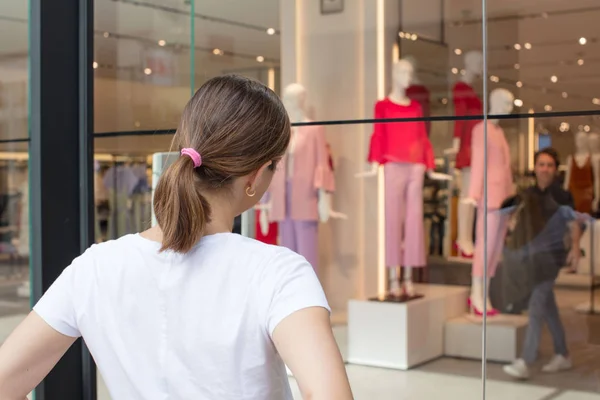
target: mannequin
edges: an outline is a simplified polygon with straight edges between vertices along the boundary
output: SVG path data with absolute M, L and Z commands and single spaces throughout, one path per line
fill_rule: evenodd
M 408 56 L 403 59 L 412 65 L 414 71 L 410 86 L 406 90 L 406 96 L 412 100 L 416 101 L 421 105 L 424 117 L 430 117 L 430 92 L 420 81 L 416 72 L 418 69 L 418 64 L 416 60 L 413 56 Z M 430 135 L 431 127 L 431 121 L 425 121 L 428 136 Z
M 598 171 L 594 171 L 592 159 L 590 151 L 588 136 L 585 132 L 578 132 L 575 136 L 575 153 L 568 156 L 566 164 L 567 169 L 564 184 L 564 189 L 572 193 L 576 211 L 584 213 L 592 213 L 592 204 L 597 202 L 594 199 L 594 176 L 598 176 Z
M 445 152 L 451 154 L 456 154 L 456 161 L 455 168 L 460 171 L 461 180 L 460 191 L 460 201 L 458 207 L 458 233 L 455 245 L 461 256 L 469 258 L 473 256 L 474 247 L 473 240 L 474 207 L 467 202 L 463 201 L 468 195 L 468 189 L 470 185 L 471 171 L 471 136 L 473 129 L 480 121 L 474 120 L 456 120 L 454 126 L 454 132 L 453 147 Z M 476 79 L 481 76 L 483 67 L 483 57 L 480 51 L 469 51 L 464 56 L 465 73 L 453 88 L 453 99 L 456 116 L 471 116 L 483 114 L 483 106 L 481 101 L 472 86 Z
M 598 195 L 600 192 L 600 135 L 596 132 L 589 134 L 588 139 L 591 156 L 594 175 L 594 198 L 592 206 L 592 210 L 596 213 L 598 210 Z
M 346 216 L 332 210 L 330 193 L 334 191 L 335 186 L 333 174 L 329 164 L 329 158 L 323 128 L 319 126 L 304 126 L 292 128 L 292 135 L 288 151 L 280 162 L 274 175 L 272 183 L 265 197 L 266 202 L 257 207 L 260 211 L 259 220 L 262 233 L 266 235 L 269 230 L 269 222 L 279 222 L 280 244 L 304 256 L 316 270 L 318 263 L 318 221 L 327 222 L 329 218 L 346 218 Z M 307 91 L 299 84 L 291 84 L 284 89 L 282 98 L 292 122 L 308 122 L 305 100 Z
M 433 150 L 426 131 L 424 122 L 404 122 L 393 124 L 375 124 L 368 158 L 372 170 L 355 175 L 359 177 L 372 177 L 377 175 L 379 165 L 384 165 L 385 183 L 385 211 L 386 215 L 385 230 L 386 265 L 388 269 L 389 294 L 395 298 L 406 296 L 410 298 L 415 296 L 412 278 L 412 268 L 426 266 L 424 237 L 423 202 L 423 179 L 426 171 L 431 179 L 442 180 L 449 180 L 451 176 L 433 172 L 435 167 Z M 412 80 L 414 71 L 411 63 L 405 60 L 401 60 L 394 63 L 392 70 L 392 90 L 386 99 L 377 102 L 375 106 L 375 118 L 418 118 L 423 116 L 421 106 L 407 96 L 406 91 Z M 399 287 L 399 267 L 404 267 L 403 288 Z
M 468 197 L 462 201 L 477 207 L 477 232 L 472 270 L 472 284 L 469 302 L 472 311 L 477 315 L 481 315 L 485 303 L 487 303 L 487 315 L 495 316 L 499 312 L 493 309 L 489 300 L 489 290 L 487 298 L 483 299 L 483 285 L 484 257 L 487 258 L 488 271 L 486 285 L 488 289 L 490 281 L 494 275 L 501 255 L 507 228 L 507 221 L 504 215 L 498 212 L 502 202 L 514 193 L 511 165 L 510 149 L 498 120 L 487 120 L 487 164 L 484 158 L 484 121 L 479 122 L 473 129 L 471 159 L 472 171 L 468 193 Z M 490 95 L 490 115 L 497 115 L 512 113 L 514 97 L 512 93 L 505 89 L 494 89 Z M 484 232 L 484 200 L 487 204 L 487 232 Z M 487 198 L 484 197 L 484 173 L 487 173 L 488 182 L 487 191 Z M 484 238 L 487 234 L 487 254 L 484 254 Z

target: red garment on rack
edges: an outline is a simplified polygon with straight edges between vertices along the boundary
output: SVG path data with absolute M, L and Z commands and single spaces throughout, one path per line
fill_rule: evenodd
M 255 239 L 264 243 L 268 244 L 277 245 L 278 237 L 278 222 L 273 222 L 269 224 L 269 230 L 267 235 L 263 235 L 261 231 L 259 219 L 260 214 L 260 210 L 255 210 Z
M 406 96 L 412 100 L 417 101 L 421 105 L 424 117 L 429 117 L 431 108 L 430 103 L 430 91 L 423 85 L 419 84 L 409 86 L 406 90 Z M 427 135 L 430 135 L 431 124 L 430 120 L 425 122 L 426 127 Z
M 454 85 L 453 92 L 453 99 L 456 116 L 474 116 L 483 114 L 483 108 L 481 100 L 471 86 L 464 82 L 460 81 Z M 473 128 L 482 120 L 456 120 L 454 126 L 454 138 L 460 138 L 460 147 L 456 157 L 455 167 L 459 169 L 471 166 L 471 139 Z
M 421 121 L 406 121 L 408 122 L 374 123 L 374 131 L 371 138 L 368 161 L 383 164 L 389 162 L 423 164 L 428 170 L 435 168 L 433 149 L 426 132 L 425 123 Z M 423 116 L 420 104 L 414 100 L 407 106 L 397 105 L 387 98 L 376 103 L 375 108 L 375 119 L 419 118 Z

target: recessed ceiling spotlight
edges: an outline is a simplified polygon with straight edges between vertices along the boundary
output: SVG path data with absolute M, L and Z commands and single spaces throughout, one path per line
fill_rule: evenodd
M 158 43 L 159 46 L 164 47 L 166 45 L 166 41 L 164 40 L 159 40 Z
M 580 58 L 579 60 L 578 58 L 577 64 L 580 66 L 584 65 L 584 59 Z
M 530 50 L 532 47 L 531 43 L 528 42 L 524 44 L 525 49 Z
M 270 35 L 274 35 L 276 32 L 274 28 L 268 28 L 266 31 L 267 34 Z
M 562 122 L 559 127 L 559 130 L 562 132 L 566 132 L 570 130 L 570 124 L 566 122 Z
M 416 41 L 418 38 L 417 34 L 412 34 L 410 38 L 412 41 Z
M 98 63 L 94 61 L 93 64 L 93 69 L 97 69 L 98 67 Z
M 562 92 L 562 97 L 566 99 L 567 97 L 568 99 L 568 93 L 566 92 Z
M 600 99 L 598 98 L 593 98 L 592 102 L 594 103 L 592 104 L 599 105 L 600 105 Z
M 265 60 L 263 56 L 257 56 L 256 61 L 257 59 L 257 62 L 261 63 L 265 61 L 263 60 Z
M 456 75 L 457 73 L 458 75 L 459 70 L 458 72 L 458 68 L 453 68 L 452 67 L 451 72 Z
M 547 19 L 549 16 L 550 15 L 546 12 L 543 12 L 541 15 L 542 18 Z
M 518 43 L 517 42 L 514 46 L 515 50 L 521 50 L 521 45 Z
M 441 103 L 445 105 L 448 104 L 448 99 L 446 98 L 442 98 L 441 101 Z
M 464 76 L 465 74 L 466 76 L 466 70 L 465 69 L 461 69 L 460 72 L 460 74 Z
M 458 48 L 454 50 L 454 52 L 456 55 L 460 55 L 462 54 L 462 50 Z
M 223 55 L 223 51 L 217 48 L 216 48 L 213 50 L 213 54 L 216 55 Z
M 515 99 L 514 101 L 514 105 L 517 107 L 519 107 L 523 106 L 523 101 L 520 99 Z
M 579 44 L 581 45 L 585 45 L 587 43 L 587 39 L 585 37 L 581 37 L 579 40 Z
M 134 125 L 137 129 L 138 128 L 141 126 L 141 123 L 138 121 L 135 121 Z
M 519 65 L 521 64 L 518 63 L 514 64 L 514 68 L 517 70 L 519 70 L 521 66 Z
M 110 35 L 109 32 L 104 32 L 103 35 L 104 38 L 109 38 Z
M 516 84 L 517 87 L 519 88 L 523 87 L 523 83 L 521 81 L 517 81 Z
M 493 82 L 499 82 L 499 78 L 497 76 L 493 75 L 491 77 L 490 75 L 490 80 Z
M 585 125 L 583 128 L 584 131 L 586 132 L 590 132 L 591 129 L 589 125 Z
M 405 38 L 405 33 L 403 32 L 399 32 L 399 37 L 401 38 Z
M 558 77 L 556 75 L 552 75 L 550 79 L 552 83 L 554 83 L 558 82 Z
M 549 105 L 545 105 L 544 107 L 545 111 L 550 112 L 548 111 L 552 111 L 552 106 L 548 104 Z
M 150 75 L 152 74 L 152 70 L 150 68 L 146 68 L 145 67 L 144 72 L 146 75 Z

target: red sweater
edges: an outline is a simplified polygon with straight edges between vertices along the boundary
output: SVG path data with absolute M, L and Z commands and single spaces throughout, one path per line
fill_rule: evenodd
M 460 81 L 454 85 L 453 92 L 453 99 L 456 116 L 474 116 L 483 114 L 483 107 L 480 99 L 471 86 L 464 82 Z M 455 167 L 459 169 L 471 166 L 471 138 L 473 129 L 481 120 L 456 120 L 454 126 L 454 137 L 460 139 L 460 147 L 456 157 L 456 163 Z
M 415 122 L 374 123 L 374 130 L 371 139 L 368 161 L 383 164 L 387 162 L 406 163 L 417 163 L 424 164 L 427 169 L 433 169 L 435 166 L 432 146 L 428 138 L 424 122 Z M 387 98 L 376 103 L 375 108 L 375 119 L 407 118 L 418 118 L 423 117 L 422 108 L 416 101 L 411 101 L 410 106 L 397 105 Z
M 424 86 L 419 84 L 420 85 L 412 85 L 406 89 L 406 93 L 407 97 L 418 102 L 421 106 L 423 111 L 423 117 L 430 117 L 430 93 L 428 89 Z M 428 136 L 430 135 L 431 121 L 426 121 L 425 123 Z

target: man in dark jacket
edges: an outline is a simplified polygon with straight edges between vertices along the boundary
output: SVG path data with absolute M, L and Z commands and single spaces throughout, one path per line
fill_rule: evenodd
M 529 377 L 528 365 L 534 362 L 537 357 L 543 323 L 547 324 L 553 339 L 555 354 L 551 361 L 541 369 L 545 372 L 557 372 L 571 368 L 563 326 L 561 322 L 553 290 L 555 281 L 561 268 L 568 266 L 573 270 L 577 267 L 580 256 L 579 240 L 581 233 L 580 221 L 573 210 L 573 199 L 570 193 L 562 189 L 556 178 L 559 159 L 555 150 L 548 148 L 536 152 L 534 171 L 537 183 L 518 195 L 504 202 L 503 208 L 511 210 L 510 232 L 506 240 L 505 257 L 505 265 L 515 266 L 518 278 L 512 278 L 513 285 L 519 285 L 524 293 L 529 297 L 528 308 L 529 321 L 523 347 L 522 356 L 511 364 L 504 366 L 505 373 L 516 378 L 525 379 Z

